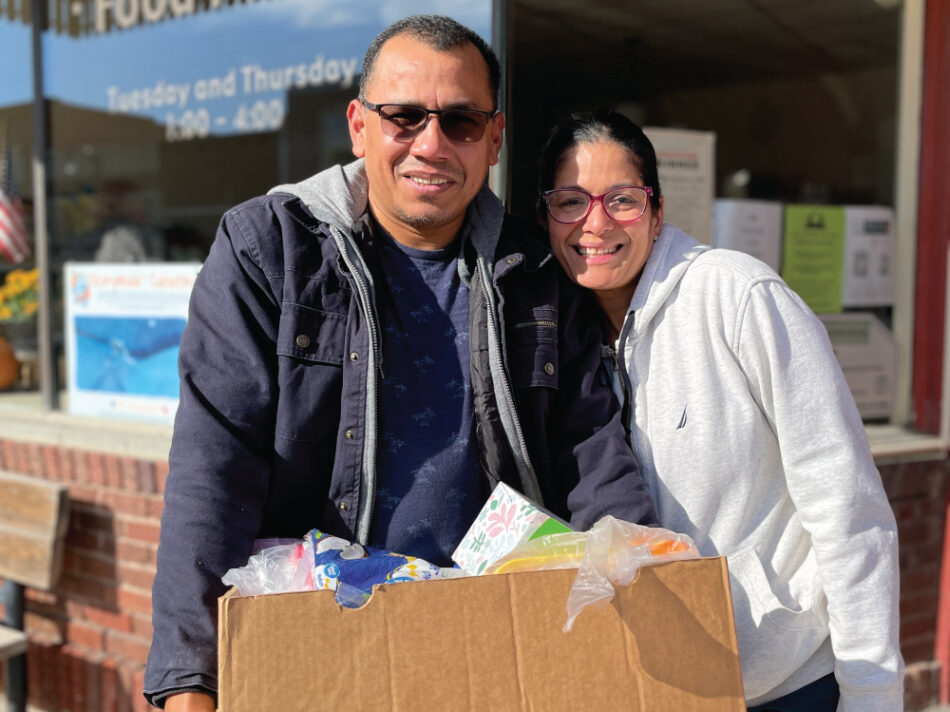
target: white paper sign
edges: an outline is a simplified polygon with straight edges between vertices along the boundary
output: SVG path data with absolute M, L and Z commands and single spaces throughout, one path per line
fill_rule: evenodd
M 842 291 L 842 307 L 854 307 L 889 306 L 893 304 L 895 291 L 896 247 L 894 214 L 892 208 L 879 206 L 845 206 L 846 227 L 844 265 L 844 277 Z
M 712 244 L 712 214 L 715 185 L 715 134 L 710 132 L 652 127 L 644 127 L 644 131 L 655 148 L 658 162 L 660 186 L 664 200 L 664 221 L 675 225 L 705 244 Z
M 177 364 L 179 345 L 186 321 L 189 297 L 201 264 L 161 263 L 110 264 L 67 263 L 65 267 L 66 334 L 69 411 L 76 414 L 167 423 L 172 423 L 178 402 L 179 388 Z
M 896 383 L 897 347 L 892 335 L 874 314 L 867 313 L 820 314 L 820 319 L 825 325 L 837 359 L 862 418 L 871 419 L 890 417 L 893 409 Z
M 780 269 L 783 205 L 779 202 L 739 199 L 718 199 L 714 201 L 713 247 L 733 249 L 752 255 L 768 265 L 778 273 Z

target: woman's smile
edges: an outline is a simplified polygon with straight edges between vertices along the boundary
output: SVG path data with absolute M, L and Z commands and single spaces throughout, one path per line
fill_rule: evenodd
M 653 241 L 662 220 L 662 208 L 655 212 L 650 205 L 638 219 L 621 222 L 612 219 L 601 202 L 593 205 L 583 219 L 573 223 L 564 223 L 549 219 L 548 228 L 552 250 L 564 269 L 575 282 L 596 292 L 600 298 L 609 295 L 626 306 L 653 246 Z M 632 154 L 624 147 L 610 140 L 578 143 L 566 153 L 555 176 L 554 189 L 583 191 L 593 196 L 603 195 L 622 186 L 640 186 L 644 182 Z

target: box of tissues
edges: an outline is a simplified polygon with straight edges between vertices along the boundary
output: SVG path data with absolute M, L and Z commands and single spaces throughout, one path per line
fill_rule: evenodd
M 552 514 L 546 511 L 517 491 L 503 483 L 499 483 L 452 555 L 453 560 L 467 573 L 474 575 L 482 574 L 488 564 L 504 556 L 521 544 L 545 535 L 571 531 L 570 527 Z

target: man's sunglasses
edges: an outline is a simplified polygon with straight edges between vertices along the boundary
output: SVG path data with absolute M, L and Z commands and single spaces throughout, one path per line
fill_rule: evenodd
M 478 142 L 483 136 L 488 122 L 496 115 L 497 111 L 485 111 L 473 109 L 454 109 L 434 110 L 416 106 L 397 104 L 376 104 L 361 100 L 363 107 L 379 114 L 383 133 L 397 140 L 406 141 L 414 138 L 425 129 L 431 115 L 438 116 L 440 129 L 445 136 L 453 142 L 464 143 Z

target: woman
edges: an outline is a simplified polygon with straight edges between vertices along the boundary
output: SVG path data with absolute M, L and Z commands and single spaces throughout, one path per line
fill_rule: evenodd
M 577 114 L 554 129 L 541 157 L 539 209 L 554 253 L 572 280 L 592 290 L 602 309 L 612 344 L 610 366 L 621 387 L 632 444 L 656 501 L 662 526 L 691 535 L 703 555 L 728 557 L 746 697 L 750 711 L 890 711 L 902 709 L 902 663 L 898 640 L 898 574 L 896 524 L 869 450 L 863 426 L 820 321 L 771 269 L 748 255 L 704 246 L 675 227 L 665 224 L 654 148 L 638 126 L 614 112 Z

